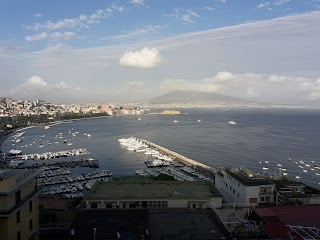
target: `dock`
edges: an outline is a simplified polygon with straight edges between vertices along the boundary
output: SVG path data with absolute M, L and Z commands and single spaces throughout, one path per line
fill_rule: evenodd
M 156 149 L 162 153 L 170 156 L 175 158 L 175 160 L 181 162 L 182 164 L 189 165 L 205 170 L 212 173 L 216 173 L 217 171 L 216 169 L 202 163 L 196 161 L 192 159 L 186 157 L 180 154 L 170 150 L 144 139 L 138 139 L 149 146 Z

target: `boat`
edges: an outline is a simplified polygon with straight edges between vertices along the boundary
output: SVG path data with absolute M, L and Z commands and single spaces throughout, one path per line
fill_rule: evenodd
M 200 118 L 199 120 L 198 118 L 198 122 L 201 122 Z
M 268 167 L 263 167 L 263 170 L 268 170 Z
M 232 125 L 236 125 L 236 122 L 234 121 L 229 121 L 228 123 Z
M 174 123 L 178 123 L 178 120 L 174 120 Z
M 137 119 L 140 120 L 141 120 L 141 116 L 140 118 Z
M 50 126 L 45 126 L 44 129 L 50 129 Z

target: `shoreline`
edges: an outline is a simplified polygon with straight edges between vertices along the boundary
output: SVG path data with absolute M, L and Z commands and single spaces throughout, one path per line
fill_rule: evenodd
M 22 131 L 28 129 L 36 127 L 40 127 L 49 126 L 49 127 L 62 124 L 65 123 L 71 123 L 77 120 L 86 119 L 98 118 L 109 117 L 107 116 L 96 116 L 98 117 L 93 117 L 77 118 L 73 119 L 61 120 L 51 122 L 47 122 L 50 124 L 46 124 L 46 122 L 40 123 L 36 125 L 29 126 L 25 126 L 13 129 L 8 130 L 4 130 L 0 132 L 0 161 L 2 158 L 2 145 L 7 138 L 13 133 Z

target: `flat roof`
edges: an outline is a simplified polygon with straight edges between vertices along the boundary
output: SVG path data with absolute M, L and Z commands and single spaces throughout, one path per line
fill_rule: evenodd
M 274 184 L 270 181 L 266 179 L 259 176 L 253 172 L 247 169 L 231 168 L 226 168 L 225 171 L 227 173 L 241 183 L 246 186 L 252 186 L 267 185 L 271 185 Z
M 71 226 L 74 231 L 74 239 L 82 240 L 94 238 L 94 228 L 96 228 L 95 240 L 116 239 L 119 234 L 122 239 L 143 239 L 147 240 L 170 239 L 213 239 L 222 240 L 220 239 L 233 240 L 219 219 L 212 210 L 169 209 L 158 209 L 154 210 L 146 209 L 96 209 L 94 210 L 87 210 L 79 211 L 77 216 Z
M 195 181 L 191 182 L 187 181 L 183 182 L 175 181 L 158 181 L 150 179 L 145 180 L 138 178 L 138 180 L 132 181 L 124 180 L 101 182 L 97 182 L 93 187 L 88 194 L 86 198 L 88 200 L 108 199 L 112 200 L 117 199 L 193 199 L 197 200 L 203 199 L 207 199 L 215 197 L 220 197 L 220 193 L 217 193 L 213 185 L 208 182 L 200 181 Z
M 270 223 L 275 223 L 280 222 L 286 225 L 304 226 L 320 227 L 320 205 L 299 205 L 297 206 L 283 206 L 267 207 L 255 208 L 254 211 L 261 217 Z
M 37 175 L 43 171 L 43 169 L 6 169 L 0 171 L 0 178 L 1 180 L 5 180 L 11 177 L 14 177 L 15 179 L 15 183 L 10 185 L 7 185 L 5 188 L 0 186 L 0 193 L 7 193 L 17 188 L 22 184 L 37 176 Z

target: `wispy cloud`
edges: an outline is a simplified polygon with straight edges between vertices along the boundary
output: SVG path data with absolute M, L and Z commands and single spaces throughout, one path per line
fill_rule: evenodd
M 56 31 L 58 32 L 53 32 L 49 34 L 47 32 L 43 32 L 32 35 L 27 35 L 25 38 L 25 40 L 29 42 L 36 41 L 46 40 L 46 39 L 54 41 L 69 40 L 75 37 L 77 35 L 73 32 L 69 32 L 69 31 L 64 32 Z
M 42 40 L 47 39 L 48 36 L 47 32 L 40 32 L 42 33 L 38 33 L 33 35 L 27 35 L 25 38 L 26 41 L 38 41 Z
M 257 8 L 267 8 L 270 4 L 270 2 L 263 2 L 265 3 L 261 3 L 257 5 Z
M 157 25 L 146 25 L 148 26 L 139 27 L 141 28 L 138 27 L 134 30 L 123 34 L 115 35 L 109 37 L 105 37 L 101 39 L 108 40 L 122 40 L 135 39 L 143 36 L 144 37 L 157 33 L 159 33 L 159 31 L 161 28 L 161 26 Z
M 200 15 L 198 13 L 191 9 L 183 10 L 185 9 L 174 9 L 174 13 L 167 15 L 173 17 L 174 17 L 179 20 L 185 23 L 194 23 L 196 22 L 195 19 L 200 17 Z
M 33 16 L 38 18 L 42 17 L 42 14 L 40 13 L 34 13 Z
M 36 32 L 36 34 L 29 36 L 24 37 L 27 41 L 40 40 L 46 39 L 50 32 L 54 32 L 51 38 L 70 39 L 71 37 L 70 33 L 72 32 L 68 31 L 62 34 L 57 30 L 66 29 L 74 29 L 89 28 L 90 25 L 100 23 L 104 19 L 112 15 L 112 14 L 125 12 L 125 7 L 117 4 L 113 4 L 108 7 L 104 9 L 97 9 L 94 13 L 87 15 L 81 15 L 75 18 L 66 18 L 58 21 L 48 20 L 43 23 L 36 23 L 32 25 L 24 26 L 24 28 L 30 31 Z M 44 36 L 46 32 L 47 36 Z
M 282 5 L 291 1 L 292 0 L 275 0 L 274 5 Z
M 149 7 L 149 6 L 145 4 L 144 0 L 131 0 L 130 3 L 136 6 L 142 6 Z
M 210 11 L 215 11 L 215 8 L 213 7 L 207 6 L 203 9 Z

